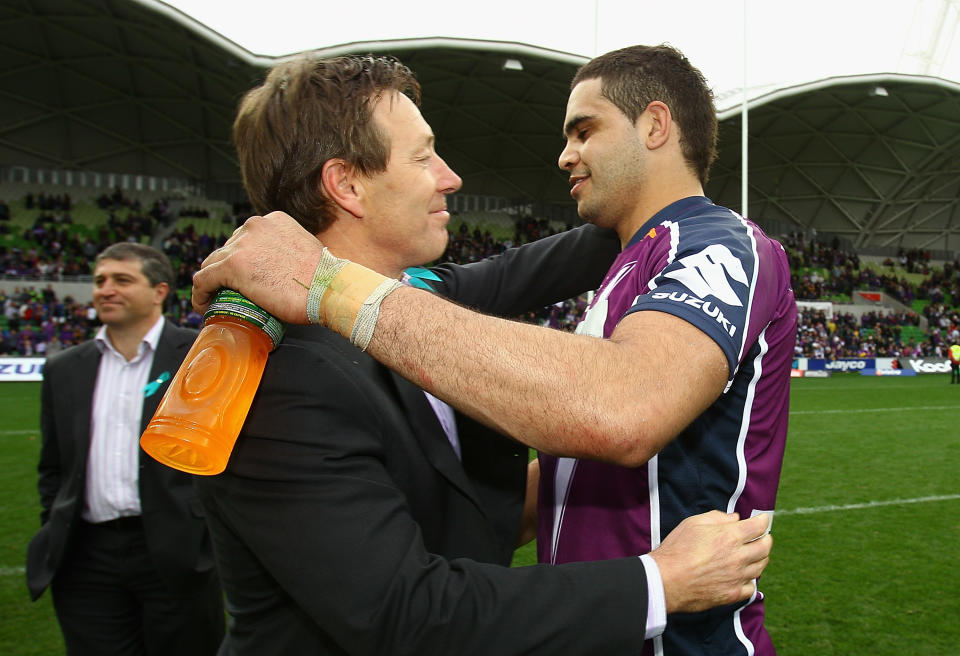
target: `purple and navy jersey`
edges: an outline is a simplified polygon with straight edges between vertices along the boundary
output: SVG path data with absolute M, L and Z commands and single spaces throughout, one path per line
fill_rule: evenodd
M 742 518 L 774 509 L 787 431 L 790 373 L 796 329 L 796 308 L 785 251 L 779 243 L 767 237 L 758 226 L 701 196 L 679 200 L 657 213 L 635 235 L 615 261 L 578 326 L 577 333 L 609 338 L 620 321 L 630 313 L 651 310 L 672 314 L 698 327 L 721 347 L 729 362 L 730 376 L 724 394 L 645 466 L 630 468 L 592 461 L 540 455 L 541 477 L 538 503 L 538 555 L 541 562 L 555 563 L 608 559 L 643 554 L 656 547 L 684 518 L 713 509 L 739 513 Z M 773 654 L 773 646 L 763 626 L 763 596 L 759 592 L 748 602 L 700 613 L 670 616 L 664 635 L 645 644 L 643 654 Z

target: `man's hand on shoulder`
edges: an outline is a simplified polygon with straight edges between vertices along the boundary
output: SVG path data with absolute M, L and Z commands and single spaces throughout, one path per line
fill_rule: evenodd
M 769 521 L 769 515 L 760 514 L 750 519 L 738 520 L 738 514 L 727 514 L 716 510 L 687 518 L 677 526 L 651 554 L 657 563 L 664 586 L 667 613 L 682 612 L 694 612 L 747 599 L 755 592 L 755 582 L 767 565 L 772 544 L 772 536 L 765 534 Z
M 324 245 L 290 216 L 282 212 L 273 212 L 264 216 L 252 216 L 237 228 L 225 244 L 207 257 L 193 278 L 192 301 L 193 307 L 202 314 L 208 307 L 218 289 L 226 287 L 237 291 L 284 322 L 307 324 L 306 309 L 308 291 Z

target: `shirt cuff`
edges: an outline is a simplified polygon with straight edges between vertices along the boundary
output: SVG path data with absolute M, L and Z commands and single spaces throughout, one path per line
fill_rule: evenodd
M 664 587 L 657 564 L 650 554 L 645 554 L 639 557 L 645 568 L 647 583 L 647 610 L 645 640 L 649 640 L 662 634 L 666 627 L 666 607 Z

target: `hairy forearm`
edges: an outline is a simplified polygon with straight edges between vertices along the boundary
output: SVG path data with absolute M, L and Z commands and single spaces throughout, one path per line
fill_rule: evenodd
M 653 311 L 636 312 L 622 319 L 610 339 L 580 336 L 478 315 L 422 290 L 403 288 L 390 291 L 380 304 L 378 276 L 357 272 L 357 265 L 336 258 L 289 217 L 276 212 L 271 218 L 251 217 L 223 246 L 208 257 L 194 279 L 194 306 L 202 312 L 217 287 L 236 289 L 281 320 L 296 323 L 317 322 L 335 330 L 391 368 L 461 410 L 531 446 L 548 453 L 591 458 L 633 466 L 644 463 L 714 401 L 722 391 L 728 375 L 727 359 L 718 345 L 691 324 L 669 314 Z M 367 342 L 372 321 L 375 326 L 371 342 Z
M 368 349 L 375 358 L 459 409 L 530 446 L 547 453 L 603 460 L 625 464 L 640 464 L 657 452 L 671 435 L 673 420 L 661 410 L 657 385 L 666 382 L 658 375 L 641 375 L 634 357 L 618 342 L 556 331 L 480 315 L 418 290 L 401 289 L 389 295 L 383 303 L 374 335 Z

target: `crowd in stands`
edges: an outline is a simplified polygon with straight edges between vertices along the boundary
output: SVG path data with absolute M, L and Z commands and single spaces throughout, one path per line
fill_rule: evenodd
M 916 287 L 903 278 L 875 272 L 871 267 L 867 266 L 858 271 L 848 267 L 831 269 L 830 275 L 825 277 L 815 270 L 805 270 L 801 273 L 791 273 L 796 299 L 801 300 L 813 300 L 826 298 L 851 297 L 855 290 L 877 290 L 884 291 L 897 300 L 906 305 L 911 305 L 918 296 Z
M 915 325 L 918 319 L 917 315 L 911 312 L 880 314 L 872 312 L 862 315 L 859 319 L 851 313 L 837 313 L 830 317 L 822 310 L 802 309 L 799 316 L 797 342 L 795 348 L 795 356 L 825 359 L 888 357 L 896 358 L 909 357 L 946 357 L 946 350 L 952 343 L 960 343 L 960 312 L 955 310 L 944 315 L 948 319 L 944 325 L 931 328 L 926 338 L 919 341 L 914 337 L 902 337 L 904 326 Z
M 805 241 L 800 233 L 791 233 L 783 241 L 791 267 L 794 292 L 797 300 L 812 300 L 836 297 L 850 297 L 856 289 L 883 290 L 905 305 L 911 305 L 917 296 L 915 289 L 905 278 L 876 272 L 869 266 L 861 268 L 860 260 L 856 253 L 844 251 L 835 238 L 830 245 L 820 240 Z M 826 274 L 819 272 L 824 269 Z
M 28 249 L 0 246 L 0 268 L 6 276 L 39 277 L 49 279 L 58 279 L 64 276 L 86 275 L 90 274 L 89 263 L 98 252 L 98 243 L 90 238 L 84 238 L 77 234 L 70 236 L 65 229 L 52 227 L 36 226 L 29 231 L 30 240 L 34 244 Z
M 169 218 L 169 207 L 166 201 L 160 200 L 154 202 L 149 210 L 144 212 L 139 201 L 126 199 L 118 189 L 111 195 L 102 194 L 95 202 L 104 212 L 104 223 L 94 230 L 72 231 L 67 226 L 73 222 L 69 215 L 70 196 L 57 197 L 40 195 L 35 199 L 29 194 L 24 205 L 41 209 L 33 223 L 21 236 L 31 246 L 27 248 L 0 246 L 0 271 L 10 276 L 37 277 L 52 280 L 81 275 L 90 275 L 92 261 L 100 251 L 110 244 L 119 241 L 143 241 L 152 237 L 158 225 L 166 223 Z
M 177 288 L 182 290 L 191 288 L 192 274 L 198 269 L 203 260 L 214 250 L 226 241 L 227 235 L 221 233 L 217 238 L 205 233 L 197 234 L 193 226 L 188 226 L 184 229 L 172 232 L 162 243 L 161 249 L 169 257 L 175 268 Z
M 853 357 L 942 357 L 950 344 L 960 341 L 960 292 L 960 262 L 946 263 L 941 270 L 929 268 L 929 253 L 916 250 L 902 252 L 897 260 L 909 270 L 928 273 L 921 283 L 914 285 L 903 278 L 861 267 L 858 256 L 841 248 L 836 239 L 830 244 L 795 233 L 782 238 L 789 257 L 797 299 L 848 298 L 855 289 L 882 290 L 909 306 L 915 299 L 929 299 L 922 312 L 930 327 L 925 335 L 914 330 L 904 338 L 904 327 L 920 325 L 920 316 L 913 312 L 882 314 L 870 312 L 859 318 L 843 312 L 830 317 L 820 310 L 801 310 L 795 354 L 799 357 L 830 358 Z M 25 249 L 0 247 L 0 270 L 9 275 L 58 279 L 64 276 L 89 274 L 92 261 L 107 244 L 123 240 L 144 240 L 168 219 L 169 207 L 165 201 L 156 201 L 148 212 L 143 212 L 140 203 L 118 191 L 100 196 L 95 203 L 105 212 L 105 222 L 92 234 L 69 233 L 62 216 L 68 215 L 72 204 L 70 196 L 28 195 L 25 205 L 43 210 L 23 237 L 32 245 Z M 69 297 L 60 300 L 49 285 L 39 290 L 26 286 L 10 294 L 0 293 L 4 324 L 0 341 L 0 355 L 43 355 L 91 338 L 99 325 L 92 305 L 80 303 Z M 189 300 L 190 277 L 207 255 L 225 241 L 229 227 L 216 237 L 198 232 L 192 226 L 168 233 L 161 246 L 174 264 L 178 294 L 167 315 L 177 323 L 198 328 L 203 318 L 192 309 Z M 460 224 L 453 232 L 441 262 L 470 263 L 501 253 L 508 248 L 553 234 L 556 230 L 546 221 L 523 216 L 515 221 L 513 238 L 497 239 L 489 231 Z M 520 319 L 563 330 L 572 330 L 588 303 L 586 295 L 529 313 Z M 249 204 L 237 203 L 225 217 L 243 217 L 253 214 Z M 207 210 L 187 209 L 190 216 L 206 216 Z M 0 200 L 0 217 L 10 209 Z
M 59 299 L 49 284 L 41 290 L 33 288 L 18 288 L 12 293 L 8 294 L 0 290 L 0 300 L 5 324 L 0 334 L 0 355 L 49 356 L 67 347 L 89 339 L 98 324 L 95 312 L 90 304 L 80 303 L 69 297 Z
M 538 220 L 531 217 L 523 217 L 515 219 L 513 239 L 496 239 L 488 229 L 481 233 L 479 228 L 470 229 L 466 223 L 460 223 L 458 228 L 451 233 L 447 248 L 439 262 L 451 262 L 463 264 L 477 261 L 500 253 L 509 248 L 533 241 L 556 233 L 558 231 L 550 226 L 549 222 L 542 219 Z
M 208 209 L 199 207 L 182 207 L 179 212 L 179 216 L 186 218 L 210 218 L 210 213 Z
M 930 301 L 922 310 L 929 327 L 923 340 L 914 336 L 902 337 L 903 327 L 920 325 L 920 315 L 912 311 L 883 314 L 868 312 L 857 319 L 854 315 L 841 313 L 828 318 L 824 312 L 807 309 L 800 312 L 796 356 L 830 359 L 848 357 L 944 357 L 950 344 L 960 342 L 960 310 L 946 301 L 960 302 L 960 262 L 946 262 L 941 270 L 930 268 L 930 252 L 917 249 L 901 250 L 895 263 L 890 257 L 882 265 L 892 270 L 897 263 L 909 273 L 920 273 L 925 276 L 919 284 L 912 284 L 904 277 L 875 271 L 870 266 L 860 267 L 859 257 L 854 253 L 843 250 L 837 240 L 828 243 L 818 240 L 804 241 L 802 234 L 794 233 L 782 239 L 791 264 L 793 286 L 797 300 L 837 299 L 847 302 L 855 290 L 882 290 L 908 307 L 917 299 Z
M 513 239 L 495 239 L 489 229 L 481 233 L 480 228 L 475 228 L 471 231 L 465 223 L 461 223 L 457 229 L 451 233 L 447 248 L 440 261 L 462 264 L 478 261 L 491 256 L 499 254 L 511 247 L 520 245 L 557 233 L 556 229 L 550 225 L 548 221 L 531 217 L 520 217 L 515 220 Z M 526 314 L 518 319 L 531 323 L 549 326 L 553 328 L 571 331 L 575 328 L 578 318 L 587 307 L 588 301 L 586 294 Z
M 69 194 L 50 194 L 40 193 L 35 197 L 32 193 L 28 193 L 25 197 L 25 207 L 29 210 L 36 208 L 47 211 L 60 211 L 69 212 L 72 207 L 72 201 Z

